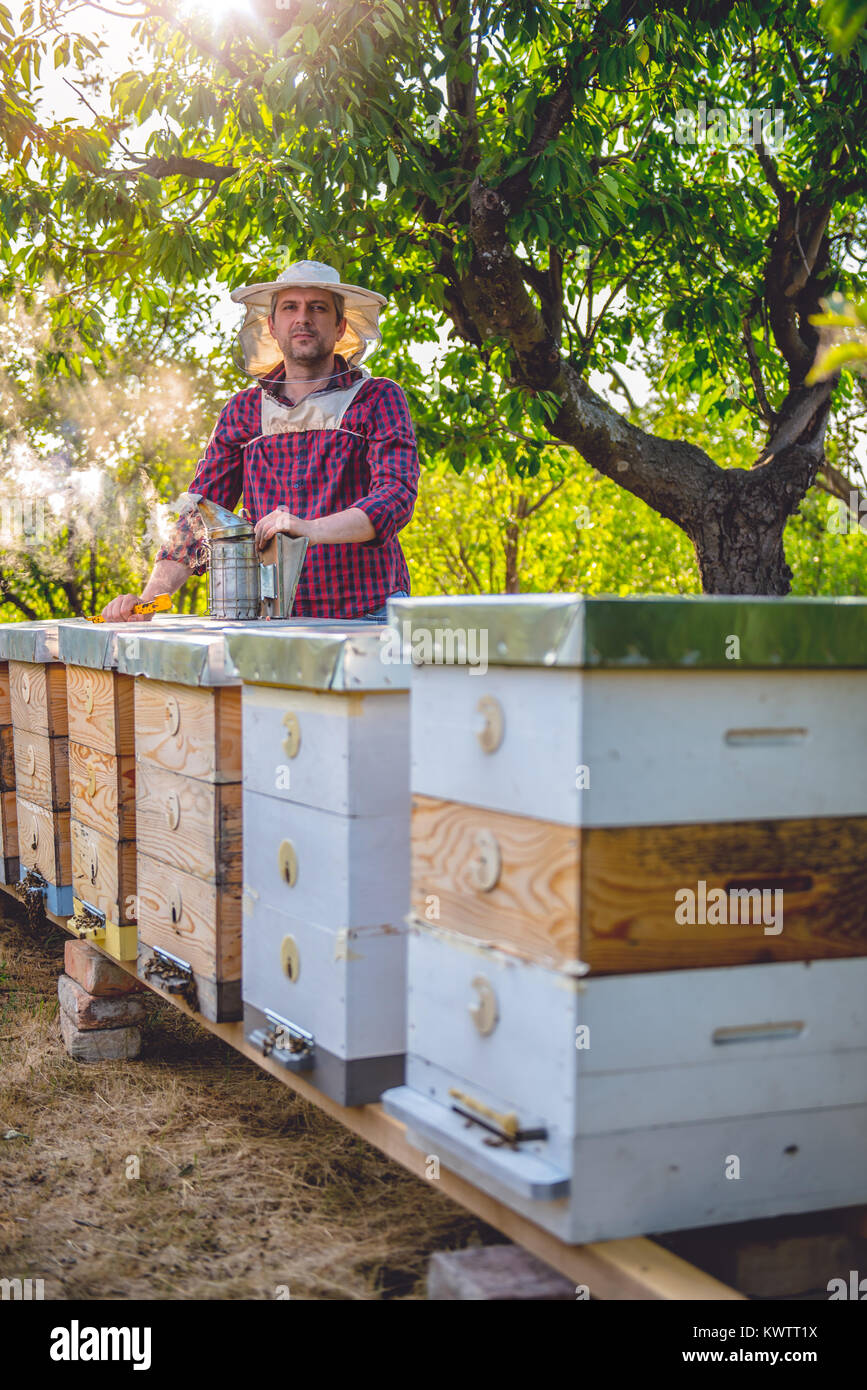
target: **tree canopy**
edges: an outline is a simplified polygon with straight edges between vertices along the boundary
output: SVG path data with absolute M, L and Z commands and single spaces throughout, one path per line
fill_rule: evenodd
M 427 0 L 291 0 L 278 10 L 261 0 L 255 21 L 143 1 L 118 7 L 133 16 L 141 56 L 134 70 L 105 78 L 108 53 L 88 32 L 77 0 L 55 0 L 15 22 L 0 4 L 0 22 L 9 36 L 0 65 L 0 145 L 7 153 L 0 180 L 0 285 L 4 296 L 37 294 L 51 325 L 51 349 L 40 370 L 76 375 L 90 359 L 107 369 L 138 335 L 190 336 L 204 326 L 217 293 L 276 273 L 278 257 L 323 259 L 390 296 L 395 342 L 439 343 L 436 383 L 406 369 L 423 453 L 458 468 L 501 468 L 509 478 L 533 478 L 550 458 L 573 471 L 578 458 L 680 527 L 695 547 L 703 584 L 712 591 L 783 593 L 790 583 L 782 532 L 817 477 L 833 477 L 834 431 L 863 410 L 864 379 L 845 373 L 807 382 L 823 330 L 813 323 L 830 295 L 864 298 L 867 41 L 852 20 L 858 6 L 831 6 L 837 27 L 830 40 L 810 3 L 667 4 L 485 3 Z M 627 362 L 645 366 L 653 387 L 683 404 L 679 427 L 671 434 L 598 384 Z M 45 120 L 36 101 L 42 67 L 71 61 L 81 66 L 82 119 Z M 836 489 L 845 491 L 851 476 L 837 468 Z

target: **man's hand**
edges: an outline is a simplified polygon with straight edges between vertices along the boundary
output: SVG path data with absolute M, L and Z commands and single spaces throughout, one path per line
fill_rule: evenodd
M 293 537 L 306 536 L 310 545 L 363 543 L 376 537 L 375 528 L 364 510 L 355 506 L 326 517 L 307 519 L 296 517 L 287 507 L 280 507 L 261 519 L 254 528 L 256 543 L 260 550 L 279 532 L 285 532 Z
M 106 622 L 150 622 L 152 614 L 134 614 L 132 610 L 136 604 L 150 602 L 160 595 L 176 593 L 191 575 L 191 569 L 183 563 L 167 559 L 156 561 L 151 576 L 140 595 L 127 593 L 118 596 L 109 602 L 104 608 L 101 615 Z
M 314 523 L 296 516 L 286 507 L 279 507 L 259 520 L 254 529 L 254 533 L 257 546 L 261 551 L 277 533 L 283 532 L 292 537 L 306 536 L 311 544 L 315 543 L 313 533 Z
M 117 597 L 108 603 L 104 608 L 101 615 L 106 622 L 150 622 L 153 614 L 134 614 L 133 609 L 136 604 L 149 601 L 140 595 L 127 593 Z

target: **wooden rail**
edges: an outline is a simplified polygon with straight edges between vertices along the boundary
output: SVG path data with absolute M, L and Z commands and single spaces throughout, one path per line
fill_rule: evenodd
M 641 1237 L 572 1246 L 565 1243 L 442 1166 L 437 1185 L 455 1201 L 554 1268 L 577 1285 L 586 1285 L 593 1297 L 608 1300 L 742 1300 L 745 1296 L 649 1239 Z M 269 1073 L 425 1181 L 435 1181 L 425 1178 L 425 1156 L 406 1141 L 405 1126 L 385 1113 L 380 1103 L 348 1108 L 327 1097 L 298 1074 L 290 1073 L 246 1042 L 242 1022 L 214 1023 L 202 1017 L 176 996 L 165 993 L 149 982 L 142 983 Z M 66 919 L 46 910 L 47 919 L 69 932 Z M 134 963 L 115 962 L 134 976 Z M 11 886 L 0 885 L 9 896 L 15 896 Z

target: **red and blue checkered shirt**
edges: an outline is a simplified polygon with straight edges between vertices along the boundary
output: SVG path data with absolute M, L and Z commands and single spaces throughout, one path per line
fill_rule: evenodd
M 415 435 L 403 389 L 390 379 L 370 377 L 344 414 L 341 428 L 262 435 L 260 385 L 241 390 L 223 407 L 190 489 L 233 511 L 241 497 L 253 524 L 282 505 L 303 519 L 321 518 L 355 506 L 366 512 L 377 533 L 373 539 L 359 543 L 310 545 L 299 581 L 293 616 L 353 619 L 380 608 L 391 594 L 399 590 L 410 592 L 409 570 L 396 534 L 412 519 L 420 470 Z M 207 565 L 196 563 L 204 532 L 196 513 L 181 516 L 169 541 L 156 556 L 185 563 L 197 574 L 204 573 Z M 362 375 L 336 355 L 337 374 L 316 396 L 348 387 Z M 283 364 L 259 380 L 264 389 L 286 378 Z

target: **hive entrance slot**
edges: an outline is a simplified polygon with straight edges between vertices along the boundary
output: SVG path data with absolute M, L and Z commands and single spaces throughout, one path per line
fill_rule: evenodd
M 85 902 L 74 899 L 74 916 L 68 920 L 68 926 L 82 940 L 90 941 L 96 944 L 101 944 L 105 937 L 106 931 L 106 923 L 105 914 L 100 910 Z
M 178 994 L 195 1012 L 199 1009 L 197 988 L 191 965 L 187 962 L 162 949 L 152 947 L 153 955 L 142 965 L 142 975 L 149 983 L 155 979 L 158 987 L 169 993 Z
M 724 891 L 727 895 L 733 891 L 778 891 L 789 894 L 810 892 L 813 888 L 813 876 L 805 874 L 800 875 L 774 876 L 734 879 L 727 881 L 724 886 Z
M 755 728 L 733 729 L 727 730 L 723 739 L 729 746 L 740 747 L 781 746 L 796 746 L 802 744 L 808 736 L 808 729 L 801 727 L 790 728 Z
M 41 922 L 43 913 L 44 899 L 48 886 L 47 880 L 37 870 L 30 868 L 14 889 L 17 895 L 24 904 L 30 927 L 34 927 Z M 35 850 L 38 839 L 38 831 L 34 829 L 33 846 Z
M 264 1014 L 269 1026 L 251 1033 L 248 1040 L 261 1049 L 262 1056 L 269 1057 L 292 1071 L 304 1071 L 312 1069 L 314 1063 L 315 1037 L 309 1031 L 269 1010 L 265 1010 Z

